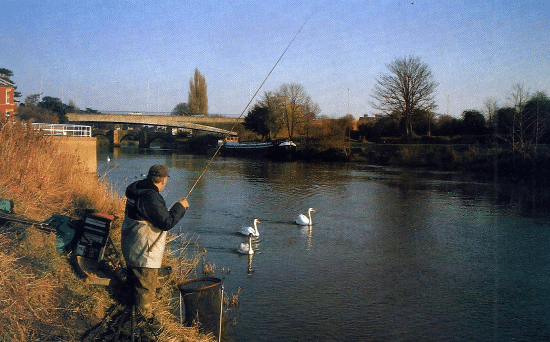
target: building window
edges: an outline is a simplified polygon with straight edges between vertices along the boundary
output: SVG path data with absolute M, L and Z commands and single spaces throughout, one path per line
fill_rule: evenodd
M 10 95 L 10 90 L 6 90 L 6 99 L 5 103 L 8 104 L 10 104 L 10 98 L 9 93 Z

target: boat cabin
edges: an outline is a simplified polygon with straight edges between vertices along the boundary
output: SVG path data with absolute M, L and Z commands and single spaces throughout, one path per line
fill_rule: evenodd
M 218 146 L 220 146 L 226 144 L 231 144 L 229 145 L 235 144 L 239 144 L 239 140 L 238 136 L 227 136 L 222 140 L 218 140 Z

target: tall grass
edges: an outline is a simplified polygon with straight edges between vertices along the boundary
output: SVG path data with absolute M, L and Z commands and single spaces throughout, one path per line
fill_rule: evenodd
M 16 225 L 0 225 L 0 341 L 79 341 L 84 332 L 100 321 L 111 306 L 123 304 L 117 294 L 121 289 L 85 285 L 74 273 L 67 256 L 58 252 L 55 246 L 55 236 L 26 226 Z M 120 225 L 124 210 L 124 202 L 109 185 L 77 163 L 72 157 L 59 152 L 50 138 L 42 136 L 27 125 L 10 119 L 0 121 L 0 197 L 14 201 L 15 215 L 42 222 L 54 213 L 79 218 L 83 209 L 91 208 L 121 218 L 114 221 L 111 236 L 117 246 L 120 235 Z M 173 315 L 169 296 L 164 297 L 155 304 L 159 314 L 165 318 L 167 328 L 163 334 L 163 341 L 209 341 L 212 337 L 201 334 L 195 329 L 183 329 Z M 175 283 L 191 273 L 197 267 L 201 253 L 196 253 L 189 261 L 183 255 L 167 258 L 175 265 L 186 268 L 173 273 L 165 283 L 160 293 L 171 291 Z
M 0 197 L 12 199 L 15 203 L 18 213 L 32 219 L 41 220 L 46 218 L 53 213 L 68 215 L 72 214 L 76 209 L 93 206 L 98 210 L 111 214 L 120 213 L 123 207 L 123 201 L 113 192 L 109 188 L 107 184 L 98 182 L 96 175 L 85 171 L 82 165 L 76 163 L 74 158 L 60 153 L 57 149 L 52 139 L 41 135 L 23 123 L 8 121 L 0 121 L 0 169 L 2 173 L 0 180 Z

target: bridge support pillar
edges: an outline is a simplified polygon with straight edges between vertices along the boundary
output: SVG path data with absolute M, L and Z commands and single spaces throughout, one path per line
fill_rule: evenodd
M 119 147 L 121 146 L 120 137 L 120 130 L 115 129 L 114 131 L 113 129 L 113 133 L 112 146 L 115 147 Z
M 139 147 L 144 148 L 148 148 L 149 146 L 147 142 L 147 132 L 144 130 L 142 130 L 139 135 Z

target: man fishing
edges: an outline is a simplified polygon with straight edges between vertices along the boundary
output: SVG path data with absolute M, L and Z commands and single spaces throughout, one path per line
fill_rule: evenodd
M 184 215 L 189 205 L 185 198 L 177 202 L 168 210 L 164 200 L 160 193 L 165 187 L 168 180 L 168 168 L 164 165 L 156 164 L 151 167 L 146 178 L 135 182 L 129 185 L 126 190 L 127 199 L 124 218 L 121 231 L 121 249 L 127 264 L 127 274 L 128 283 L 133 291 L 134 303 L 139 312 L 150 324 L 159 325 L 153 315 L 152 305 L 158 284 L 158 272 L 161 266 L 166 242 L 166 232 L 175 226 Z

